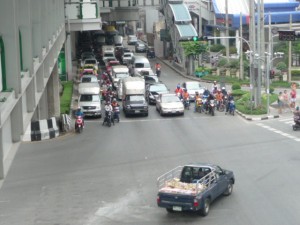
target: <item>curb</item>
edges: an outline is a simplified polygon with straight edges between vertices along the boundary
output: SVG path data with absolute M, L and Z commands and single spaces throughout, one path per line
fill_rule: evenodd
M 237 110 L 236 109 L 236 113 L 245 119 L 249 121 L 256 121 L 265 120 L 278 118 L 281 116 L 277 115 L 270 115 L 259 117 L 251 117 L 242 113 Z

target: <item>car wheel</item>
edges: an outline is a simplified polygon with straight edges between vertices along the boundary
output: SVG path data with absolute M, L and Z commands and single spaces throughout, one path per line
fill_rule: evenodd
M 231 195 L 233 190 L 233 185 L 232 181 L 230 181 L 227 186 L 226 191 L 225 189 L 224 195 L 227 196 Z
M 210 208 L 210 199 L 208 198 L 206 198 L 204 202 L 204 206 L 203 207 L 200 211 L 200 214 L 203 216 L 207 216 L 209 212 Z
M 148 113 L 145 113 L 145 117 L 148 117 Z

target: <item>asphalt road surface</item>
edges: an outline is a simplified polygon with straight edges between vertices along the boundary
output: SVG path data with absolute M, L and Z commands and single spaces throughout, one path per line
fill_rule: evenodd
M 149 116 L 126 118 L 121 112 L 121 122 L 109 128 L 101 125 L 102 119 L 94 119 L 86 120 L 86 126 L 82 134 L 71 133 L 53 140 L 33 143 L 23 143 L 20 148 L 0 191 L 0 225 L 128 225 L 168 225 L 181 224 L 224 225 L 284 225 L 300 225 L 300 218 L 299 183 L 300 185 L 299 144 L 300 132 L 293 131 L 290 125 L 279 119 L 267 121 L 249 122 L 238 116 L 231 116 L 216 112 L 214 117 L 203 114 L 194 113 L 192 110 L 186 111 L 184 116 L 175 117 L 161 117 L 154 106 L 150 106 Z M 232 196 L 219 198 L 211 207 L 208 217 L 202 217 L 195 213 L 179 213 L 169 214 L 163 209 L 156 206 L 157 187 L 156 182 L 157 177 L 179 165 L 183 165 L 192 162 L 209 162 L 234 171 L 236 179 Z M 162 65 L 161 79 L 172 91 L 178 83 L 185 80 L 170 69 Z

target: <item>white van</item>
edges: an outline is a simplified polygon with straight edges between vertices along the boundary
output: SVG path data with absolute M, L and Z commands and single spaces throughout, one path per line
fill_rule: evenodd
M 101 104 L 100 87 L 98 83 L 99 82 L 90 82 L 86 83 L 80 83 L 78 88 L 79 92 L 79 95 L 78 106 L 80 106 L 81 110 L 84 114 L 86 116 L 102 117 L 101 108 Z
M 123 37 L 121 35 L 117 35 L 115 36 L 114 37 L 114 45 L 117 46 L 123 46 Z
M 139 73 L 143 70 L 150 70 L 151 68 L 151 66 L 149 60 L 144 56 L 134 56 L 133 58 L 132 71 L 132 75 L 134 76 Z
M 117 89 L 118 83 L 119 80 L 130 76 L 129 74 L 129 70 L 127 66 L 123 65 L 116 65 L 118 66 L 113 66 L 112 69 L 112 75 L 113 87 Z

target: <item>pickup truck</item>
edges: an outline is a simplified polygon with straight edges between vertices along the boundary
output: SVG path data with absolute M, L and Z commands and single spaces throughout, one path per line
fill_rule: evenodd
M 166 209 L 169 213 L 176 211 L 192 211 L 199 212 L 203 216 L 209 215 L 210 205 L 215 199 L 221 195 L 231 195 L 235 181 L 234 175 L 232 171 L 226 170 L 216 165 L 195 163 L 183 166 L 180 166 L 164 174 L 157 179 L 158 190 L 157 201 L 158 206 Z

